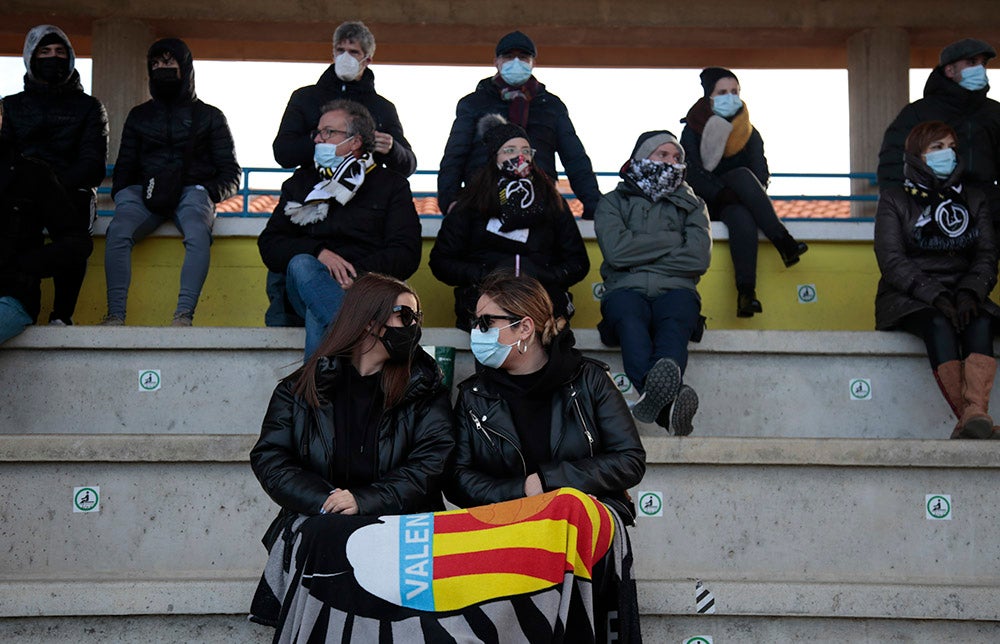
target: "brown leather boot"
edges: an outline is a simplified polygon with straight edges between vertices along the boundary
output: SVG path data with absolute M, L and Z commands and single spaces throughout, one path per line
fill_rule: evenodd
M 935 379 L 943 396 L 956 417 L 956 423 L 951 435 L 952 439 L 958 438 L 961 426 L 959 421 L 962 415 L 962 410 L 964 403 L 962 394 L 963 388 L 962 376 L 963 370 L 961 361 L 953 360 L 940 364 L 934 372 Z
M 966 358 L 963 364 L 963 399 L 965 404 L 960 422 L 961 429 L 958 435 L 963 438 L 985 439 L 990 438 L 993 433 L 993 421 L 988 412 L 990 396 L 996 370 L 996 360 L 992 357 L 981 354 L 972 353 Z

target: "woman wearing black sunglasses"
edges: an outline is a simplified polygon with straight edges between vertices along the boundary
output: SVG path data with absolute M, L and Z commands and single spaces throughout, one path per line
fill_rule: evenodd
M 446 494 L 451 501 L 466 508 L 534 495 L 566 486 L 594 495 L 617 511 L 626 522 L 631 522 L 635 511 L 625 490 L 639 483 L 645 471 L 645 454 L 628 407 L 603 364 L 585 357 L 574 347 L 573 333 L 556 322 L 548 295 L 537 280 L 500 273 L 485 280 L 472 322 L 471 348 L 482 368 L 460 385 L 455 411 L 458 428 L 454 471 Z
M 478 284 L 492 272 L 501 268 L 536 278 L 550 295 L 557 317 L 569 319 L 574 310 L 568 289 L 585 277 L 590 267 L 588 255 L 575 219 L 552 181 L 534 162 L 534 151 L 524 129 L 496 115 L 486 115 L 479 123 L 480 135 L 488 158 L 494 160 L 482 168 L 461 194 L 454 209 L 445 216 L 430 255 L 429 266 L 438 280 L 455 287 L 456 327 L 469 331 L 468 320 L 473 314 L 478 296 Z
M 342 309 L 321 344 L 304 366 L 277 384 L 264 420 L 259 440 L 249 455 L 253 470 L 265 491 L 282 509 L 263 539 L 270 552 L 280 537 L 289 543 L 302 530 L 323 530 L 323 522 L 339 518 L 325 515 L 394 515 L 442 510 L 441 480 L 454 443 L 448 392 L 435 361 L 419 347 L 422 313 L 417 295 L 404 283 L 392 277 L 371 273 L 357 279 L 346 293 Z M 254 602 L 254 618 L 268 624 L 277 619 L 275 598 L 270 599 L 271 615 L 266 609 L 266 585 L 263 581 Z M 295 594 L 274 592 L 276 598 Z

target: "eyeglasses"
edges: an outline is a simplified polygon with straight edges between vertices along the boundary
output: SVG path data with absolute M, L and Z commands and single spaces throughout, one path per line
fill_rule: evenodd
M 499 149 L 499 152 L 504 155 L 522 155 L 531 160 L 536 154 L 536 149 L 530 148 L 519 148 L 511 146 Z
M 392 308 L 392 314 L 397 314 L 404 327 L 408 327 L 414 324 L 421 324 L 423 317 L 422 311 L 414 311 L 411 307 L 404 305 L 397 305 Z
M 341 134 L 347 136 L 348 132 L 329 128 L 325 128 L 321 129 L 315 129 L 310 132 L 312 139 L 319 137 L 323 142 L 327 142 L 334 134 Z
M 517 324 L 524 318 L 511 315 L 500 315 L 484 314 L 477 317 L 473 317 L 470 322 L 470 327 L 477 328 L 484 333 L 488 331 L 497 320 L 504 320 L 512 322 L 511 327 Z

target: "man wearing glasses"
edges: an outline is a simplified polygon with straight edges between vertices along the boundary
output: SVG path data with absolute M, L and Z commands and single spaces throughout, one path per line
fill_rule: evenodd
M 345 294 L 360 274 L 370 272 L 382 273 L 404 280 L 417 270 L 421 253 L 420 226 L 408 182 L 403 176 L 380 167 L 375 161 L 376 133 L 374 120 L 363 105 L 347 100 L 337 100 L 323 107 L 318 124 L 312 131 L 313 153 L 311 163 L 301 166 L 282 186 L 280 200 L 258 242 L 262 259 L 269 269 L 286 280 L 287 299 L 295 313 L 304 318 L 306 330 L 305 358 L 312 354 L 339 310 Z
M 554 155 L 558 153 L 573 190 L 584 206 L 583 219 L 591 219 L 601 196 L 591 163 L 570 119 L 566 105 L 531 75 L 538 51 L 532 40 L 522 32 L 514 31 L 502 37 L 496 46 L 494 63 L 498 74 L 480 81 L 475 91 L 459 101 L 454 122 L 443 155 L 438 176 L 438 202 L 443 213 L 448 213 L 457 200 L 459 191 L 487 161 L 475 126 L 485 114 L 501 114 L 510 122 L 523 127 L 537 150 L 535 162 L 554 181 L 558 180 Z

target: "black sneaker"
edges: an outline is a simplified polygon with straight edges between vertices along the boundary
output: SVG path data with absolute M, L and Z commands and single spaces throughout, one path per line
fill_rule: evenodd
M 692 421 L 699 407 L 699 399 L 696 392 L 689 385 L 682 385 L 673 403 L 669 409 L 669 417 L 668 432 L 672 433 L 677 436 L 686 436 L 692 433 L 693 429 Z
M 671 358 L 661 358 L 654 365 L 647 374 L 644 386 L 644 393 L 632 408 L 633 416 L 638 420 L 645 423 L 651 423 L 655 421 L 662 410 L 670 405 L 678 394 L 681 384 L 681 372 L 679 366 Z

